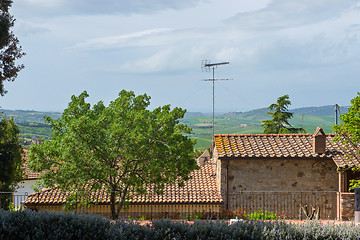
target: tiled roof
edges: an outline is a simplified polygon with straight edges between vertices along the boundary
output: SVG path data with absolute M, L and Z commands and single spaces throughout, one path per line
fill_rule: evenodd
M 27 154 L 28 150 L 27 149 L 23 149 L 24 155 L 23 153 L 23 157 L 24 163 L 22 167 L 25 179 L 23 180 L 31 180 L 38 179 L 41 173 L 31 171 L 29 167 L 28 168 Z
M 27 163 L 28 165 L 27 160 L 23 165 L 22 167 L 25 175 L 25 180 L 31 180 L 38 179 L 41 173 L 36 172 L 32 172 L 27 165 Z
M 215 142 L 215 146 L 218 152 L 219 158 L 329 158 L 333 159 L 339 168 L 351 167 L 360 165 L 360 161 L 354 157 L 350 159 L 349 154 L 354 153 L 354 149 L 347 149 L 339 142 L 332 142 L 336 134 L 326 134 L 326 150 L 324 154 L 319 154 L 314 152 L 312 146 L 313 138 L 312 134 L 217 134 L 214 136 Z
M 159 203 L 157 204 L 174 203 L 180 204 L 183 203 L 223 203 L 223 201 L 218 190 L 217 182 L 216 181 L 214 165 L 207 164 L 198 170 L 193 171 L 190 175 L 192 178 L 185 182 L 183 187 L 179 188 L 177 184 L 171 185 L 165 185 L 163 193 L 164 194 L 158 195 L 154 193 L 145 195 L 137 195 L 133 193 L 130 193 L 130 198 L 129 203 L 136 204 Z M 69 194 L 59 190 L 49 189 L 44 189 L 38 193 L 30 194 L 26 200 L 25 205 L 44 204 L 62 204 L 66 202 L 66 198 Z M 101 204 L 109 204 L 110 200 L 105 191 L 98 191 L 90 193 L 93 198 Z M 152 192 L 149 188 L 150 192 Z

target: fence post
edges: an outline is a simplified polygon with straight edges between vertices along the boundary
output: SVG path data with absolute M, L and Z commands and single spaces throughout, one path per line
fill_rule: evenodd
M 76 213 L 78 213 L 78 209 L 77 200 L 77 190 L 76 193 L 76 203 L 75 201 L 76 211 L 75 209 Z
M 302 216 L 301 207 L 303 204 L 303 196 L 301 191 L 301 198 L 300 211 L 299 209 L 300 215 L 300 220 L 302 220 Z
M 151 220 L 153 220 L 153 207 L 152 209 L 153 205 L 152 203 L 153 195 L 153 191 L 151 191 L 150 194 L 150 202 L 149 200 L 151 211 Z
M 360 188 L 356 188 L 354 189 L 355 197 L 355 206 L 354 219 L 355 223 L 359 223 L 360 221 Z
M 265 206 L 266 208 L 265 204 L 266 206 L 265 199 L 265 194 L 266 194 L 264 190 L 263 195 L 263 206 L 262 210 L 263 214 L 263 219 L 265 216 Z
M 191 192 L 187 191 L 188 195 L 188 220 L 190 220 L 190 193 Z

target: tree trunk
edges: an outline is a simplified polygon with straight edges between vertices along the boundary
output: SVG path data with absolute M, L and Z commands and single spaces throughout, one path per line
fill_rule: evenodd
M 111 217 L 114 221 L 115 220 L 118 218 L 114 216 L 116 216 L 115 205 L 116 204 L 115 200 L 115 196 L 116 192 L 115 191 L 111 191 L 110 194 L 110 203 L 111 213 Z
M 120 211 L 125 201 L 125 198 L 128 192 L 128 186 L 127 185 L 123 191 L 111 191 L 110 198 L 111 217 L 114 221 L 115 220 L 119 218 Z M 116 196 L 118 192 L 120 198 L 118 203 L 116 203 Z

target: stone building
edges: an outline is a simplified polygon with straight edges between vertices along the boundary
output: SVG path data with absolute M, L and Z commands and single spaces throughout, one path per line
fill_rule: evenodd
M 339 204 L 341 200 L 341 192 L 347 192 L 349 187 L 349 179 L 356 177 L 356 173 L 351 171 L 351 167 L 360 165 L 356 158 L 349 158 L 350 149 L 346 150 L 342 144 L 334 141 L 335 134 L 325 134 L 320 127 L 312 134 L 223 134 L 215 135 L 214 158 L 216 165 L 217 181 L 224 200 L 225 208 L 234 209 L 244 205 L 240 202 L 245 200 L 255 202 L 260 202 L 262 207 L 267 202 L 277 201 L 281 204 L 295 206 L 291 214 L 295 217 L 302 205 L 310 205 L 323 211 L 322 218 L 326 215 L 330 218 L 340 218 Z M 247 208 L 258 208 L 257 203 Z M 289 201 L 288 195 L 293 195 Z M 315 196 L 309 199 L 309 195 Z M 305 202 L 302 198 L 308 198 Z

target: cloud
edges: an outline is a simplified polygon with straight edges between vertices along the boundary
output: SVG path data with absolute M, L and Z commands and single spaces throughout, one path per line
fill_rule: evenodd
M 100 50 L 113 49 L 127 47 L 136 46 L 140 47 L 147 46 L 159 45 L 164 42 L 159 39 L 164 38 L 163 34 L 172 30 L 170 29 L 149 29 L 149 30 L 137 32 L 132 33 L 123 35 L 106 37 L 100 38 L 91 39 L 81 43 L 79 43 L 69 49 L 86 50 L 84 51 Z
M 159 51 L 154 53 L 149 56 L 127 61 L 120 65 L 121 66 L 112 70 L 120 72 L 143 73 L 160 73 L 186 71 L 193 68 L 195 66 L 199 66 L 200 70 L 200 64 L 199 60 L 204 53 L 201 49 L 195 47 L 191 48 L 187 47 L 177 47 L 173 46 Z
M 73 46 L 69 48 L 69 50 L 78 51 L 88 51 L 115 50 L 125 48 L 135 48 L 154 47 L 158 47 L 165 48 L 170 46 L 178 45 L 182 45 L 186 42 L 195 42 L 199 39 L 202 39 L 206 37 L 205 33 L 198 30 L 190 29 L 176 30 L 165 28 L 157 28 L 155 29 L 150 29 L 143 31 L 135 32 L 128 34 L 99 38 L 89 39 L 84 42 L 78 43 Z
M 359 0 L 348 0 L 344 1 L 334 0 L 298 0 L 294 1 L 282 0 L 274 0 L 264 8 L 257 11 L 240 13 L 224 21 L 227 23 L 233 24 L 242 29 L 257 30 L 263 30 L 277 28 L 286 28 L 299 26 L 303 25 L 312 24 L 326 20 L 339 17 L 346 11 L 356 8 L 356 4 L 360 2 Z
M 83 15 L 93 15 L 116 14 L 135 14 L 139 13 L 144 14 L 151 14 L 158 11 L 173 9 L 181 9 L 195 6 L 200 2 L 205 0 L 151 0 L 153 1 L 145 0 L 101 0 L 103 1 L 95 0 L 20 0 L 16 0 L 16 4 L 21 7 L 23 13 L 29 14 L 36 9 L 37 12 L 41 12 L 49 16 L 74 15 L 80 14 Z
M 47 28 L 38 24 L 27 22 L 21 20 L 17 20 L 19 21 L 16 21 L 15 30 L 18 36 L 19 35 L 27 37 L 25 36 L 40 34 L 48 33 L 52 32 Z
M 280 71 L 308 69 L 345 64 L 355 61 L 360 54 L 360 35 L 358 31 L 347 31 L 347 29 L 354 29 L 358 26 L 340 25 L 335 32 L 330 28 L 322 32 L 318 30 L 335 23 L 331 22 L 318 25 L 305 26 L 300 30 L 294 31 L 286 29 L 272 33 L 265 31 L 254 34 L 225 27 L 211 32 L 207 30 L 193 29 L 174 30 L 170 29 L 152 29 L 118 36 L 88 40 L 71 47 L 71 51 L 87 52 L 91 54 L 105 50 L 109 57 L 108 71 L 135 73 L 153 73 L 185 71 L 192 70 L 203 59 L 209 59 L 213 61 L 229 61 L 249 71 Z M 120 59 L 120 56 L 128 57 Z

